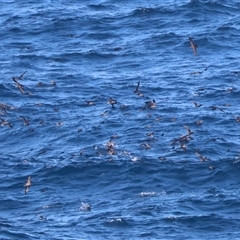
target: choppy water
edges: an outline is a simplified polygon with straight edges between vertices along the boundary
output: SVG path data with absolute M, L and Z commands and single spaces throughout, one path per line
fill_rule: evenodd
M 164 1 L 98 1 L 2 0 L 0 11 L 1 56 L 0 60 L 1 146 L 0 177 L 0 239 L 214 239 L 240 239 L 240 193 L 239 187 L 240 145 L 239 68 L 240 4 L 237 0 L 207 1 L 172 0 Z M 187 141 L 182 141 L 183 147 L 176 140 L 189 133 L 183 126 L 187 126 L 194 132 Z M 189 35 L 198 46 L 198 54 L 194 55 L 188 40 Z M 26 195 L 23 187 L 29 175 L 33 184 Z M 145 102 L 155 99 L 156 108 L 147 108 Z M 110 97 L 118 101 L 114 108 L 107 104 Z M 23 95 L 14 81 L 13 77 L 23 86 Z M 134 93 L 139 81 L 141 94 Z M 206 161 L 200 161 L 196 152 L 202 155 Z M 94 101 L 95 105 L 88 105 L 86 101 Z M 85 208 L 87 204 L 91 204 L 91 211 Z

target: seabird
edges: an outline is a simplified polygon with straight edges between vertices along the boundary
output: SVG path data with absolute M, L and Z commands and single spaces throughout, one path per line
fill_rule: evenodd
M 12 80 L 16 82 L 16 81 L 23 80 L 23 76 L 28 72 L 26 71 L 23 73 L 18 77 L 12 77 Z
M 0 110 L 4 112 L 2 113 L 8 115 L 7 111 L 14 109 L 14 107 L 8 105 L 3 103 L 0 103 Z
M 138 93 L 136 94 L 140 93 L 139 87 L 140 85 L 140 81 L 138 81 L 138 84 L 135 91 L 133 92 L 136 93 Z
M 84 101 L 88 104 L 86 105 L 96 105 L 94 101 Z
M 80 151 L 79 155 L 82 156 L 85 149 L 84 148 Z
M 148 108 L 155 108 L 156 106 L 156 102 L 153 98 L 153 101 L 146 101 L 145 104 L 146 104 L 145 107 Z
M 203 120 L 199 120 L 195 122 L 195 123 L 199 125 L 203 123 Z
M 240 123 L 240 117 L 239 116 L 235 116 L 236 122 L 239 123 Z
M 114 155 L 115 153 L 115 151 L 114 146 L 115 148 L 115 143 L 113 142 L 113 138 L 115 138 L 115 136 L 111 136 L 110 140 L 108 140 L 110 141 L 106 143 L 106 145 L 108 152 L 110 155 Z
M 203 72 L 208 70 L 208 68 L 203 69 L 205 70 L 193 72 L 192 74 L 202 74 Z
M 25 117 L 21 116 L 20 115 L 19 119 L 23 120 L 25 126 L 29 125 L 29 119 L 28 121 Z
M 150 132 L 145 134 L 147 135 L 145 136 L 151 137 L 152 138 L 154 134 L 154 132 Z
M 193 102 L 196 108 L 197 107 L 201 107 L 203 105 L 201 104 L 196 103 L 198 102 Z
M 210 166 L 208 168 L 211 170 L 213 170 L 217 167 L 213 166 Z
M 2 121 L 1 124 L 2 126 L 7 125 L 11 128 L 12 128 L 12 125 L 7 121 L 1 118 L 0 119 Z
M 191 37 L 187 38 L 189 39 L 191 47 L 193 50 L 195 55 L 197 55 L 197 51 L 198 45 L 195 43 L 193 41 Z
M 39 216 L 40 220 L 46 220 L 46 217 L 44 217 L 41 215 Z
M 81 210 L 86 211 L 91 211 L 91 205 L 87 203 L 82 202 L 81 205 L 82 203 Z
M 196 153 L 196 154 L 199 158 L 201 162 L 202 160 L 202 162 L 208 159 L 206 158 L 208 157 L 203 157 L 202 155 L 197 152 Z
M 136 94 L 140 96 L 144 96 L 139 89 L 140 85 L 140 81 L 138 81 L 138 84 L 134 92 Z
M 62 122 L 58 122 L 57 121 L 56 126 L 61 126 L 62 124 Z
M 24 89 L 23 91 L 24 86 L 21 84 L 15 79 L 12 80 L 14 81 L 21 92 L 23 95 L 24 93 Z
M 188 132 L 189 137 L 192 133 L 193 135 L 193 133 L 188 126 L 184 125 L 184 127 Z
M 32 185 L 31 181 L 31 177 L 29 176 L 28 175 L 28 179 L 25 185 L 24 184 L 25 189 L 25 193 L 26 195 L 28 191 L 30 186 Z
M 207 141 L 206 141 L 205 145 L 206 144 L 212 141 L 216 141 L 220 139 L 219 137 L 216 137 L 212 138 Z
M 217 110 L 221 110 L 220 111 L 224 112 L 224 110 L 216 106 L 212 106 L 210 107 L 213 111 Z
M 188 126 L 184 125 L 184 127 L 188 132 L 188 134 L 186 134 L 177 139 L 173 140 L 171 143 L 173 146 L 176 142 L 180 142 L 180 145 L 182 141 L 189 141 L 191 139 L 191 135 L 195 132 L 192 132 Z
M 185 145 L 185 141 L 183 139 L 182 141 L 178 141 L 180 142 L 180 146 L 184 151 L 185 152 L 186 152 L 187 146 Z
M 113 108 L 116 103 L 117 105 L 117 101 L 114 99 L 110 97 L 107 103 L 112 105 Z
M 150 149 L 151 148 L 150 144 L 144 143 L 139 146 L 144 146 L 145 148 L 146 149 Z

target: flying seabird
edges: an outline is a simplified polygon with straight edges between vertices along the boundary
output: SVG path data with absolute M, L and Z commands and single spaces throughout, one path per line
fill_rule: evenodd
M 193 41 L 191 37 L 187 38 L 189 39 L 191 47 L 193 50 L 195 55 L 197 55 L 197 51 L 198 45 L 195 43 Z
M 151 147 L 151 145 L 146 143 L 141 143 L 143 144 L 139 145 L 145 147 L 145 149 L 150 149 Z
M 2 121 L 1 124 L 2 126 L 7 125 L 11 128 L 12 128 L 12 125 L 7 121 L 1 118 L 0 119 Z
M 31 177 L 29 176 L 28 175 L 28 179 L 25 185 L 24 184 L 25 189 L 25 193 L 26 195 L 28 191 L 30 186 L 32 185 L 31 181 Z
M 135 91 L 133 92 L 136 93 L 138 93 L 136 94 L 140 93 L 139 86 L 140 88 L 140 81 L 138 81 L 138 84 Z
M 212 106 L 210 107 L 213 111 L 218 110 L 219 110 L 223 112 L 225 111 L 223 109 L 216 106 Z
M 140 85 L 140 81 L 138 81 L 138 84 L 134 92 L 136 94 L 140 96 L 144 96 L 139 89 Z
M 18 77 L 12 77 L 12 80 L 15 81 L 23 80 L 23 76 L 28 72 L 26 71 L 23 73 Z
M 202 160 L 202 162 L 207 160 L 207 157 L 203 157 L 202 155 L 197 152 L 196 153 L 196 154 L 199 158 L 201 162 Z
M 193 133 L 188 126 L 184 125 L 184 128 L 188 131 L 188 135 L 194 134 Z
M 28 121 L 25 117 L 21 116 L 20 115 L 19 119 L 23 120 L 25 126 L 29 125 L 29 119 Z
M 208 68 L 203 69 L 205 70 L 200 71 L 192 72 L 192 74 L 202 74 L 203 72 L 208 70 Z
M 177 142 L 180 142 L 180 145 L 182 141 L 189 141 L 191 138 L 191 136 L 194 132 L 190 130 L 190 128 L 188 126 L 184 125 L 184 127 L 188 132 L 188 134 L 186 134 L 176 139 L 171 142 L 171 145 L 173 145 Z
M 194 102 L 192 103 L 196 106 L 194 107 L 201 107 L 203 105 L 201 104 L 196 103 L 198 102 Z
M 24 86 L 21 84 L 15 79 L 12 80 L 14 81 L 21 92 L 23 95 L 24 93 L 24 89 L 23 91 Z
M 178 142 L 180 142 L 180 146 L 184 151 L 185 153 L 187 149 L 187 147 L 184 140 L 180 141 Z
M 3 113 L 4 114 L 8 115 L 7 111 L 14 109 L 14 107 L 8 105 L 3 103 L 0 103 L 0 109 Z

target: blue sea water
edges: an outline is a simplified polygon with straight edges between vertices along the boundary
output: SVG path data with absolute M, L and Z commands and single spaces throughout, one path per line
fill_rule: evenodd
M 26 0 L 1 0 L 0 6 L 0 75 L 0 137 L 1 141 L 0 154 L 0 239 L 236 239 L 240 239 L 240 138 L 239 80 L 240 76 L 239 58 L 240 16 L 240 2 L 236 0 L 211 1 L 207 0 L 125 1 L 101 0 L 78 1 Z M 188 36 L 198 45 L 196 56 L 193 52 Z M 30 175 L 32 184 L 25 195 L 24 185 Z M 155 100 L 157 107 L 151 108 L 145 103 Z M 117 100 L 116 105 L 107 104 L 109 97 Z M 13 79 L 23 86 L 23 94 Z M 205 161 L 201 161 L 197 154 L 201 155 Z M 139 91 L 135 92 L 139 81 Z M 189 134 L 187 127 L 194 133 Z

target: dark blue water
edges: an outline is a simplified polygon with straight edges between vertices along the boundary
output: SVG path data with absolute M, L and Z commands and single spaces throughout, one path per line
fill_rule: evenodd
M 128 1 L 100 1 L 2 0 L 0 4 L 0 76 L 0 124 L 0 177 L 0 239 L 236 239 L 240 238 L 240 173 L 240 122 L 239 91 L 240 69 L 239 65 L 240 3 L 236 0 L 210 1 L 206 0 Z M 198 45 L 197 56 L 192 51 L 188 36 Z M 30 175 L 32 184 L 25 195 L 24 185 Z M 118 101 L 113 107 L 107 103 L 110 97 Z M 153 108 L 149 107 L 145 102 L 154 100 L 157 105 Z M 17 82 L 22 88 L 22 93 L 17 86 Z M 139 81 L 140 87 L 134 94 Z

